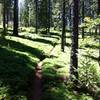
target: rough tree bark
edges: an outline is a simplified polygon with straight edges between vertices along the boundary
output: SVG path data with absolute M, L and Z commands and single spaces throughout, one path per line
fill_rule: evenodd
M 49 33 L 50 32 L 51 20 L 51 0 L 48 0 L 48 11 L 47 9 L 48 13 L 48 28 L 47 32 Z
M 84 23 L 84 0 L 82 3 L 82 23 Z M 84 41 L 84 26 L 82 29 L 82 38 Z
M 36 3 L 35 7 L 36 5 L 36 34 L 38 34 L 38 0 L 35 0 L 35 5 Z
M 98 9 L 97 14 L 99 17 L 100 13 L 100 0 L 98 0 Z M 100 46 L 99 48 L 99 61 L 100 61 Z M 100 23 L 99 25 L 99 37 L 100 35 Z M 99 47 L 100 45 L 100 36 L 99 38 Z M 100 66 L 100 62 L 99 62 L 99 66 Z
M 99 16 L 100 13 L 100 0 L 98 0 L 98 11 L 97 12 Z
M 3 30 L 5 34 L 6 28 L 6 5 L 5 0 L 4 0 L 3 5 Z
M 14 0 L 14 21 L 13 30 L 13 34 L 16 36 L 18 36 L 18 0 Z
M 70 17 L 69 16 L 70 26 L 70 31 L 72 31 L 72 6 L 70 8 L 69 15 Z
M 71 57 L 71 61 L 70 70 L 71 74 L 71 78 L 74 82 L 76 86 L 78 82 L 78 21 L 79 23 L 78 19 L 79 21 L 78 8 L 79 4 L 79 0 L 73 0 L 74 5 L 73 6 L 73 26 L 72 39 L 72 44 Z M 72 76 L 73 76 L 74 74 L 75 78 L 74 80 Z
M 66 3 L 65 5 L 65 0 L 63 0 L 63 10 L 62 19 L 63 25 L 62 30 L 61 43 L 61 49 L 63 53 L 64 51 L 65 47 L 64 49 L 65 45 L 65 35 L 66 37 L 65 30 L 66 25 L 65 21 L 66 23 L 65 12 L 65 7 Z

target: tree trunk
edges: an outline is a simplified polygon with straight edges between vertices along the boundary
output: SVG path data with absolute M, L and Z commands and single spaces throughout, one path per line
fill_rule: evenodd
M 78 25 L 79 19 L 78 12 L 79 0 L 74 0 L 73 3 L 74 3 L 73 10 L 73 15 L 74 13 L 73 18 L 73 26 L 72 39 L 72 44 L 71 57 L 71 67 L 70 65 L 71 78 L 74 82 L 75 85 L 77 85 L 78 81 Z M 75 79 L 72 77 L 74 74 L 75 78 Z
M 48 0 L 44 1 L 46 2 L 46 34 L 48 34 Z
M 70 7 L 69 17 L 70 16 L 69 18 L 70 24 L 70 31 L 72 31 L 72 7 Z
M 82 3 L 82 23 L 84 23 L 84 0 Z M 82 29 L 82 38 L 84 41 L 84 26 Z
M 18 36 L 18 0 L 14 0 L 14 20 L 13 33 L 15 36 Z
M 51 0 L 48 0 L 48 34 L 50 32 L 51 20 Z
M 98 0 L 98 9 L 97 13 L 99 16 L 100 12 L 100 0 Z
M 64 52 L 65 42 L 65 35 L 66 37 L 65 30 L 66 26 L 65 21 L 66 23 L 65 14 L 65 0 L 63 0 L 63 9 L 62 20 L 63 24 L 62 31 L 61 44 L 61 48 L 62 52 Z
M 6 31 L 6 5 L 5 0 L 4 0 L 3 5 L 3 30 L 5 34 Z
M 36 6 L 35 4 L 36 8 L 36 34 L 38 34 L 38 0 L 35 0 Z
M 100 65 L 100 37 L 99 38 L 99 58 L 98 63 L 99 61 L 99 67 Z M 98 35 L 100 36 L 100 25 L 99 26 L 99 34 Z
M 9 7 L 6 8 L 8 8 L 7 13 L 7 29 L 9 25 L 8 26 L 9 22 Z
M 97 14 L 99 17 L 100 13 L 100 0 L 98 0 L 98 10 Z M 98 33 L 99 37 L 98 35 L 99 39 L 99 47 L 100 45 L 100 36 L 99 38 L 100 34 L 100 24 L 99 26 L 99 35 Z M 99 67 L 100 65 L 100 46 L 99 49 L 99 61 L 98 59 L 99 63 Z

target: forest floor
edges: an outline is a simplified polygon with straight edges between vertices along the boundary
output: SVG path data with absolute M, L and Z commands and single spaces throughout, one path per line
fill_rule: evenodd
M 5 98 L 5 100 L 27 100 L 33 92 L 31 91 L 30 93 L 30 90 L 34 90 L 33 81 L 34 83 L 36 72 L 36 67 L 41 60 L 42 62 L 42 68 L 38 69 L 40 74 L 39 78 L 41 79 L 42 87 L 40 91 L 42 95 L 43 100 L 66 100 L 67 97 L 67 100 L 99 100 L 100 88 L 100 71 L 98 53 L 99 55 L 99 45 L 98 40 L 94 40 L 94 37 L 87 36 L 84 41 L 83 41 L 80 36 L 79 43 L 79 72 L 80 76 L 79 78 L 80 82 L 84 82 L 89 88 L 90 89 L 94 83 L 91 83 L 96 81 L 96 84 L 99 84 L 95 85 L 94 89 L 91 90 L 95 91 L 95 94 L 88 92 L 80 91 L 80 93 L 76 93 L 71 87 L 71 83 L 68 83 L 68 81 L 66 81 L 69 77 L 70 76 L 69 72 L 70 60 L 71 40 L 70 35 L 68 32 L 66 38 L 66 44 L 65 51 L 66 52 L 62 53 L 60 47 L 61 47 L 60 38 L 60 32 L 52 30 L 51 30 L 50 34 L 47 35 L 43 34 L 34 34 L 31 29 L 27 31 L 23 29 L 23 32 L 21 32 L 19 37 L 11 36 L 12 35 L 6 36 L 5 37 L 5 38 L 0 37 L 0 88 L 0 100 L 1 100 L 1 98 Z M 63 81 L 63 75 L 65 79 L 64 83 Z M 42 73 L 42 78 L 41 76 Z M 92 74 L 94 75 L 89 75 Z

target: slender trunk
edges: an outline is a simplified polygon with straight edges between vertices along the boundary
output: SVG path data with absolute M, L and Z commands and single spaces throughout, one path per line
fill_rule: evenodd
M 71 78 L 75 83 L 76 86 L 78 82 L 78 24 L 79 20 L 78 22 L 79 19 L 78 12 L 79 0 L 74 0 L 73 3 L 74 1 L 73 11 L 73 15 L 74 13 L 73 18 L 73 26 L 72 39 L 72 44 L 71 57 L 71 67 L 70 65 L 71 69 L 70 70 L 71 74 Z M 74 80 L 72 76 L 73 76 L 74 74 L 75 78 Z
M 89 33 L 91 37 L 92 34 L 91 29 L 89 29 Z
M 100 0 L 98 0 L 98 9 L 97 13 L 99 16 L 100 12 Z
M 46 34 L 48 34 L 48 0 L 44 1 L 46 2 Z
M 72 29 L 72 7 L 70 7 L 70 13 L 69 11 L 70 18 L 69 16 L 70 26 L 70 32 Z
M 97 14 L 99 17 L 100 13 L 100 0 L 98 0 L 98 10 Z M 100 46 L 99 48 L 99 67 L 100 65 Z M 99 27 L 99 34 L 98 35 L 100 36 L 100 24 Z M 100 37 L 99 38 L 99 47 L 100 45 Z
M 14 20 L 13 33 L 15 36 L 18 36 L 18 0 L 14 0 Z
M 7 13 L 7 29 L 9 25 L 8 26 L 9 22 L 9 8 L 7 7 L 8 8 Z
M 48 34 L 50 32 L 51 20 L 51 0 L 48 0 Z
M 30 3 L 28 6 L 28 15 L 29 13 L 28 19 L 29 27 L 31 27 L 31 19 L 30 12 L 31 8 L 30 7 Z
M 99 67 L 100 65 L 100 37 L 99 38 L 99 58 L 98 63 L 99 61 Z M 99 26 L 99 34 L 98 35 L 100 36 L 100 25 Z
M 3 5 L 3 30 L 5 34 L 6 28 L 6 7 L 5 0 L 4 0 Z
M 97 26 L 95 26 L 95 38 L 97 35 Z
M 65 0 L 63 0 L 63 9 L 62 20 L 63 24 L 62 31 L 62 37 L 61 44 L 61 48 L 62 52 L 64 52 L 65 42 L 65 37 L 66 33 L 65 35 L 65 29 L 66 25 L 65 24 L 66 19 L 65 18 Z
M 83 0 L 82 7 L 82 23 L 84 23 L 84 2 Z M 82 38 L 84 41 L 84 26 L 82 29 Z
M 36 6 L 36 34 L 38 34 L 38 0 L 35 0 Z

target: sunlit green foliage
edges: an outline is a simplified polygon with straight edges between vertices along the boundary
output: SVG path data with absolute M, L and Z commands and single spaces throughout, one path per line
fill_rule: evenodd
M 94 19 L 93 19 L 89 17 L 85 17 L 84 21 L 85 22 L 81 24 L 80 27 L 82 28 L 83 27 L 89 30 L 90 29 L 94 28 L 95 27 L 100 24 L 100 15 L 98 18 Z

